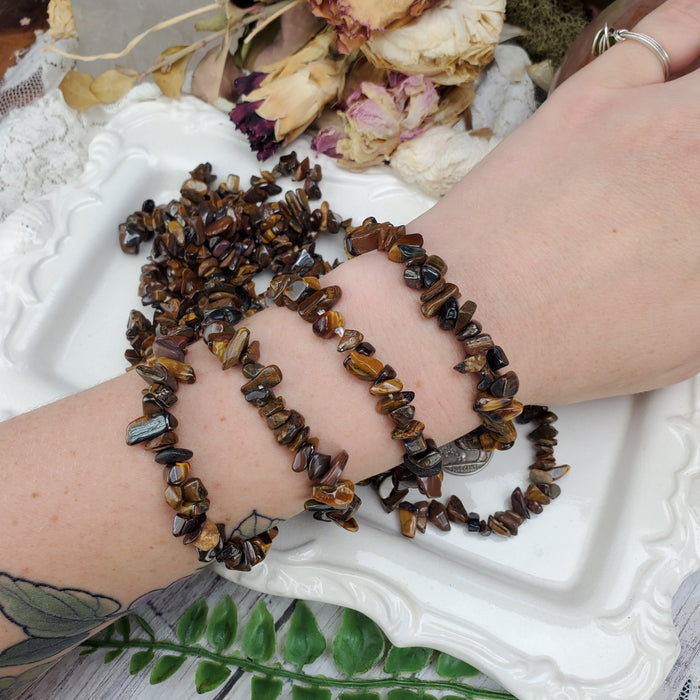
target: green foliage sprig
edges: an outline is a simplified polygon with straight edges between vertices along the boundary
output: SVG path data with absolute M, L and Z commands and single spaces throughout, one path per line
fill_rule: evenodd
M 333 690 L 338 693 L 337 700 L 383 700 L 378 691 L 386 691 L 385 700 L 437 700 L 428 691 L 443 693 L 442 700 L 514 700 L 512 695 L 465 685 L 460 679 L 479 674 L 477 669 L 447 654 L 419 647 L 401 648 L 391 644 L 377 625 L 362 613 L 349 609 L 344 610 L 341 624 L 330 644 L 333 662 L 339 673 L 338 678 L 304 672 L 303 668 L 317 660 L 327 650 L 327 643 L 309 606 L 302 601 L 297 601 L 283 640 L 279 640 L 273 619 L 264 601 L 258 603 L 242 630 L 238 647 L 234 646 L 238 636 L 239 621 L 235 602 L 226 595 L 210 613 L 205 599 L 198 600 L 185 611 L 175 627 L 175 639 L 158 639 L 149 624 L 139 615 L 133 614 L 120 618 L 96 636 L 83 642 L 83 655 L 105 650 L 104 662 L 108 663 L 125 653 L 131 652 L 129 668 L 131 675 L 150 669 L 150 684 L 163 683 L 178 671 L 188 657 L 200 658 L 195 674 L 195 684 L 198 694 L 211 691 L 223 684 L 235 667 L 251 674 L 251 700 L 275 700 L 281 697 L 286 682 L 291 682 L 292 700 L 331 700 Z M 431 663 L 439 679 L 420 679 L 412 675 L 430 667 Z M 380 667 L 384 674 L 376 677 L 362 676 L 371 670 L 375 676 Z M 275 659 L 279 647 L 284 662 Z M 140 628 L 138 637 L 132 633 L 132 626 Z

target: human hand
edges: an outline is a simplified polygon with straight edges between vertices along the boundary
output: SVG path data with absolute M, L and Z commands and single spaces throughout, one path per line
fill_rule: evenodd
M 700 370 L 700 196 L 700 69 L 664 83 L 662 65 L 651 50 L 629 39 L 614 46 L 556 89 L 546 103 L 437 205 L 410 226 L 425 234 L 432 253 L 438 245 L 451 265 L 451 276 L 461 275 L 461 290 L 480 301 L 480 317 L 506 349 L 520 377 L 524 400 L 556 404 L 651 389 L 686 379 Z M 669 0 L 633 28 L 656 39 L 669 53 L 673 75 L 681 72 L 700 55 L 700 6 L 692 0 Z

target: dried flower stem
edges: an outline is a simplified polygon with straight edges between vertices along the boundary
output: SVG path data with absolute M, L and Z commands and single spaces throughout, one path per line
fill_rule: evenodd
M 153 72 L 170 66 L 181 58 L 202 48 L 211 42 L 228 33 L 228 27 L 211 34 L 205 38 L 185 47 L 179 51 L 160 58 L 154 62 L 152 66 L 146 70 L 138 74 L 138 80 Z
M 104 59 L 113 59 L 120 58 L 126 55 L 144 38 L 150 34 L 201 14 L 221 8 L 221 2 L 216 2 L 205 6 L 179 15 L 159 23 L 151 27 L 140 34 L 133 38 L 121 52 L 102 54 L 98 55 L 86 56 L 64 52 L 53 44 L 48 46 L 43 50 L 52 50 L 65 58 L 83 61 L 94 61 Z
M 246 37 L 243 43 L 247 44 L 259 33 L 279 17 L 292 8 L 307 1 L 305 0 L 291 0 L 291 2 L 286 2 L 272 14 L 263 21 L 256 25 L 255 29 Z M 272 6 L 277 8 L 277 5 Z

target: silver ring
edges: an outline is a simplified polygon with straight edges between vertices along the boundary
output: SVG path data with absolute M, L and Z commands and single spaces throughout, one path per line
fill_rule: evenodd
M 595 35 L 592 46 L 592 51 L 593 55 L 598 56 L 611 47 L 614 43 L 624 41 L 630 39 L 643 45 L 652 51 L 661 63 L 664 70 L 664 80 L 666 81 L 670 78 L 671 72 L 671 65 L 669 56 L 663 47 L 654 39 L 648 35 L 624 29 L 615 29 L 606 24 Z

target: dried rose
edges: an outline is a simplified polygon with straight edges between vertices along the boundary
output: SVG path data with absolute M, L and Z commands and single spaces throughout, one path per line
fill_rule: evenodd
M 388 86 L 365 82 L 349 97 L 345 111 L 339 113 L 343 123 L 343 131 L 333 127 L 321 130 L 311 144 L 316 150 L 339 157 L 344 165 L 354 168 L 363 168 L 388 161 L 391 154 L 402 141 L 412 139 L 434 123 L 433 118 L 439 108 L 440 97 L 432 82 L 422 76 L 407 76 L 392 74 Z
M 235 81 L 235 86 L 241 101 L 229 114 L 238 129 L 247 135 L 259 160 L 263 160 L 270 156 L 281 146 L 293 140 L 306 129 L 321 112 L 325 105 L 336 100 L 343 87 L 345 70 L 348 59 L 333 54 L 332 47 L 334 40 L 332 32 L 325 30 L 294 55 Z
M 495 147 L 500 140 L 492 135 L 490 131 L 470 132 L 461 131 L 443 126 L 436 126 L 429 129 L 416 138 L 399 145 L 391 158 L 390 165 L 405 181 L 415 184 L 432 196 L 439 197 L 443 195 L 462 178 L 484 157 Z
M 398 27 L 420 16 L 426 9 L 435 4 L 436 0 L 394 0 L 390 2 L 383 2 L 375 0 L 309 0 L 313 13 L 335 29 L 337 36 L 337 48 L 340 53 L 350 53 L 355 50 L 368 39 L 390 28 Z
M 478 78 L 481 68 L 491 62 L 503 26 L 506 0 L 441 0 L 438 4 L 428 10 L 417 20 L 400 28 L 375 36 L 361 47 L 368 59 L 377 66 L 407 74 L 424 74 L 436 83 L 446 85 L 453 85 L 474 81 Z

